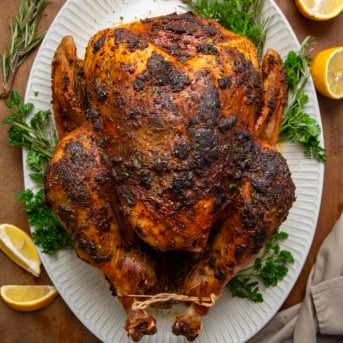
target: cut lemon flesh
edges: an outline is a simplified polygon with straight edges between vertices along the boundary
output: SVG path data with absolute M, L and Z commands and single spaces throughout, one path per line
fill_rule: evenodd
M 312 62 L 311 68 L 311 72 L 316 89 L 323 95 L 333 99 L 343 99 L 343 46 L 323 50 L 316 55 Z
M 21 311 L 32 311 L 40 309 L 50 304 L 55 298 L 58 294 L 56 289 L 52 286 L 46 285 L 6 285 L 1 287 L 1 296 L 5 303 L 10 307 L 16 310 Z
M 9 224 L 0 224 L 0 249 L 17 264 L 34 275 L 35 276 L 39 276 L 40 272 L 40 267 L 41 263 L 39 257 L 32 240 L 24 231 L 13 225 Z
M 304 16 L 313 20 L 322 21 L 331 19 L 335 17 L 341 13 L 343 9 L 343 0 L 295 0 L 296 5 L 300 12 Z

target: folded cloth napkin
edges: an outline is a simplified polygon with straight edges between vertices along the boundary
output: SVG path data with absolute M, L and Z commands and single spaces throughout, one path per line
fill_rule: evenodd
M 255 336 L 248 343 L 312 343 L 316 342 L 323 343 L 343 342 L 343 212 L 340 218 L 334 227 L 332 231 L 324 241 L 318 253 L 316 262 L 311 271 L 307 282 L 306 293 L 303 302 L 280 312 Z

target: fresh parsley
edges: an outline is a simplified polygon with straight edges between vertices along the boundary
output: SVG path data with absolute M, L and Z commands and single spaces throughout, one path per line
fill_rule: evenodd
M 288 95 L 288 103 L 284 110 L 282 123 L 280 131 L 280 140 L 284 139 L 294 142 L 303 143 L 305 155 L 313 157 L 321 162 L 326 162 L 325 151 L 321 146 L 319 138 L 321 131 L 319 124 L 310 115 L 305 112 L 305 107 L 308 101 L 308 97 L 305 92 L 304 89 L 310 75 L 310 66 L 311 60 L 308 53 L 309 46 L 311 45 L 311 38 L 307 37 L 302 44 L 299 53 L 293 52 L 289 52 L 283 64 L 285 70 L 289 88 Z
M 294 259 L 290 251 L 281 249 L 279 242 L 288 238 L 288 234 L 284 232 L 276 232 L 266 243 L 265 247 L 263 248 L 261 256 L 257 258 L 251 266 L 238 272 L 228 284 L 228 286 L 233 296 L 250 299 L 255 302 L 263 302 L 263 297 L 259 289 L 260 281 L 267 286 L 276 286 L 278 282 L 284 279 L 288 272 L 288 265 L 294 262 Z
M 239 277 L 237 274 L 235 277 L 231 279 L 228 285 L 231 293 L 234 297 L 246 298 L 252 301 L 257 303 L 259 302 L 263 302 L 263 297 L 259 289 L 259 282 L 257 281 L 252 281 L 252 278 L 248 277 Z
M 3 123 L 10 126 L 8 133 L 9 141 L 11 145 L 23 147 L 27 149 L 26 164 L 33 170 L 30 174 L 31 179 L 41 186 L 40 190 L 36 193 L 29 189 L 17 195 L 18 200 L 25 203 L 25 209 L 29 223 L 35 230 L 32 234 L 33 241 L 47 254 L 53 254 L 60 249 L 71 247 L 72 243 L 67 233 L 61 226 L 53 212 L 44 206 L 44 200 L 43 181 L 46 168 L 48 162 L 52 156 L 55 147 L 57 143 L 57 136 L 56 132 L 50 124 L 51 111 L 40 111 L 34 114 L 28 122 L 26 119 L 33 110 L 33 103 L 23 104 L 23 98 L 16 91 L 11 91 L 8 98 L 5 102 L 6 107 L 13 111 Z
M 28 189 L 26 191 L 17 194 L 18 201 L 25 203 L 25 209 L 30 226 L 34 227 L 35 229 L 32 235 L 33 240 L 37 246 L 41 248 L 43 252 L 51 255 L 56 253 L 59 249 L 73 247 L 73 244 L 69 237 L 67 232 L 63 228 L 57 219 L 52 210 L 48 209 L 44 206 L 44 192 L 41 188 L 35 195 L 32 190 Z
M 185 0 L 184 2 L 188 4 L 193 12 L 202 17 L 218 21 L 221 25 L 235 33 L 239 34 L 248 38 L 255 44 L 260 54 L 262 53 L 266 37 L 266 28 L 267 20 L 262 15 L 262 9 L 264 4 L 264 0 Z

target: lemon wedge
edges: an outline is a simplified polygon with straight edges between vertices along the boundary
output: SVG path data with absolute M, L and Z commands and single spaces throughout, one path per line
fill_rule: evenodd
M 0 293 L 2 298 L 7 305 L 12 308 L 19 311 L 32 311 L 40 309 L 50 304 L 55 298 L 58 294 L 57 290 L 53 286 L 45 285 L 6 285 L 1 287 L 1 291 Z
M 343 0 L 295 0 L 295 3 L 300 13 L 306 17 L 313 20 L 318 21 L 323 21 L 331 19 L 337 16 L 342 12 L 343 8 Z
M 9 224 L 0 224 L 0 249 L 17 264 L 35 276 L 39 276 L 40 272 L 40 267 L 41 263 L 39 257 L 32 240 L 24 231 L 13 225 Z
M 311 68 L 311 72 L 316 89 L 323 95 L 333 99 L 343 99 L 343 46 L 335 47 L 328 49 L 323 50 L 316 55 L 312 62 Z

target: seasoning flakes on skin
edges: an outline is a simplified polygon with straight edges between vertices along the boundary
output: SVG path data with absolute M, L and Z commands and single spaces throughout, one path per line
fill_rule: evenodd
M 144 40 L 134 33 L 127 29 L 121 28 L 123 29 L 116 29 L 114 32 L 114 36 L 116 44 L 124 43 L 130 52 L 134 52 L 137 49 L 143 50 L 147 48 L 148 47 L 148 43 Z
M 145 82 L 149 85 L 162 87 L 163 86 L 169 86 L 173 92 L 178 92 L 185 88 L 190 82 L 189 78 L 182 71 L 175 67 L 170 63 L 166 61 L 162 55 L 155 53 L 153 53 L 151 57 L 147 60 L 147 68 L 142 74 L 138 75 L 134 82 L 134 86 L 135 90 L 139 91 L 143 90 Z

